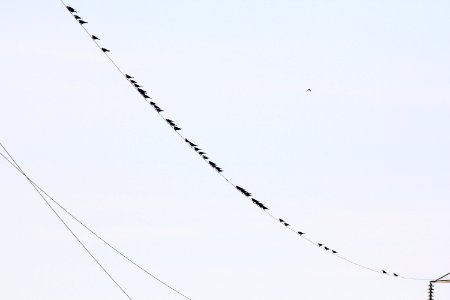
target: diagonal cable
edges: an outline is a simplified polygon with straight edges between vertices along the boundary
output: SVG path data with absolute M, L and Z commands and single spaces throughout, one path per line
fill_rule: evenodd
M 45 198 L 41 192 L 29 178 L 22 170 L 19 165 L 9 153 L 0 141 L 0 145 L 4 150 L 10 158 L 12 162 L 5 157 L 1 152 L 0 155 L 5 159 L 21 173 L 28 181 L 47 205 L 61 222 L 70 233 L 77 241 L 95 262 L 102 270 L 114 283 L 128 299 L 133 300 L 122 287 L 112 276 L 92 253 L 87 247 L 80 239 L 72 230 L 53 207 Z
M 78 218 L 75 216 L 57 201 L 52 197 L 43 189 L 40 186 L 30 179 L 13 158 L 8 152 L 4 146 L 0 142 L 0 146 L 2 147 L 9 157 L 9 160 L 4 154 L 0 153 L 0 156 L 4 159 L 14 168 L 24 176 L 33 186 L 42 197 L 41 193 L 48 197 L 48 198 L 74 220 L 78 223 L 89 232 L 106 245 L 129 262 L 149 276 L 156 280 L 168 288 L 186 299 L 193 300 L 182 293 L 144 268 L 108 242 Z

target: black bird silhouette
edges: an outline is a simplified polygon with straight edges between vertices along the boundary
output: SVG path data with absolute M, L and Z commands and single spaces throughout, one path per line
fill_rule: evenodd
M 137 84 L 133 84 L 134 87 L 138 88 L 142 88 L 143 87 Z
M 324 247 L 324 248 L 327 252 L 329 249 L 328 247 Z
M 153 99 L 147 95 L 143 95 L 144 98 L 147 99 Z
M 337 251 L 333 250 L 332 249 L 332 253 L 335 254 L 337 253 Z
M 250 193 L 241 187 L 240 186 L 236 186 L 236 190 L 237 189 L 246 196 L 249 197 L 251 196 L 251 193 Z
M 199 151 L 198 154 L 201 155 L 205 154 L 205 152 L 201 151 Z
M 284 225 L 287 227 L 291 225 L 289 224 L 285 222 L 284 221 Z
M 72 13 L 76 12 L 74 13 L 78 12 L 73 8 L 69 6 L 66 6 L 67 9 Z
M 311 92 L 311 89 L 307 89 L 306 92 Z
M 125 77 L 128 79 L 135 78 L 127 74 L 125 74 Z
M 392 274 L 396 277 L 398 277 L 398 274 L 394 273 Z
M 176 131 L 182 130 L 181 129 L 181 128 L 176 126 L 175 126 L 172 128 Z
M 95 40 L 101 40 L 99 38 L 94 35 L 92 35 L 92 39 Z
M 300 235 L 303 235 L 305 233 L 298 231 L 300 232 L 296 232 Z
M 200 148 L 196 147 L 194 147 L 194 150 L 197 152 L 201 150 Z
M 78 20 L 78 22 L 82 25 L 87 23 L 89 23 L 83 20 Z
M 318 242 L 318 246 L 321 247 L 323 246 L 323 244 L 319 243 Z
M 160 107 L 156 106 L 155 105 L 155 110 L 158 112 L 162 112 L 163 111 Z
M 148 93 L 144 90 L 140 88 L 136 89 L 139 90 L 137 91 L 143 95 Z
M 131 82 L 135 84 L 136 84 L 138 83 L 134 80 L 128 80 Z
M 383 275 L 384 274 L 386 274 L 388 273 L 384 270 L 382 270 Z
M 206 160 L 209 159 L 208 157 L 203 155 L 202 158 Z
M 102 51 L 106 53 L 106 52 L 110 52 L 111 51 L 105 48 L 101 48 Z
M 77 16 L 79 15 L 74 15 L 74 18 L 77 20 L 81 20 L 81 17 Z
M 279 222 L 284 223 L 285 221 L 283 219 L 279 218 Z
M 186 144 L 187 142 L 191 147 L 198 146 L 196 145 L 186 138 L 185 139 Z
M 224 172 L 222 171 L 224 170 L 219 167 L 216 168 L 216 169 L 219 173 Z

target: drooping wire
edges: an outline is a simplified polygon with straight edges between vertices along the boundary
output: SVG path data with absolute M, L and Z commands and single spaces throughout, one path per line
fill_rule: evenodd
M 11 161 L 5 157 L 1 152 L 0 155 L 5 159 L 21 173 L 25 177 L 42 199 L 56 216 L 64 226 L 89 255 L 101 269 L 113 282 L 121 291 L 128 299 L 133 300 L 124 289 L 112 276 L 100 262 L 80 239 L 72 230 L 68 225 L 43 195 L 39 189 L 35 185 L 31 180 L 23 171 L 18 163 L 14 159 L 12 156 L 6 149 L 0 141 L 0 146 L 2 147 L 9 157 Z
M 193 300 L 182 293 L 178 290 L 144 268 L 108 242 L 78 218 L 69 211 L 32 180 L 26 174 L 20 167 L 0 141 L 0 145 L 9 157 L 9 160 L 6 156 L 0 152 L 0 156 L 4 159 L 14 168 L 20 173 L 28 180 L 41 196 L 42 198 L 42 193 L 51 200 L 55 204 L 74 220 L 94 236 L 126 260 L 142 271 L 146 274 L 165 286 L 174 292 L 188 300 Z M 49 203 L 46 201 L 48 205 Z
M 157 113 L 175 132 L 189 147 L 197 152 L 209 166 L 213 168 L 220 176 L 234 188 L 240 191 L 244 196 L 262 209 L 270 217 L 281 224 L 286 228 L 293 232 L 298 236 L 315 246 L 326 250 L 326 253 L 333 255 L 341 260 L 354 265 L 362 269 L 384 275 L 388 275 L 393 277 L 411 280 L 430 280 L 426 278 L 405 277 L 392 272 L 388 272 L 381 269 L 372 268 L 343 256 L 334 250 L 321 243 L 316 242 L 305 236 L 305 232 L 294 230 L 289 223 L 284 222 L 282 218 L 277 217 L 269 211 L 267 207 L 256 199 L 252 198 L 251 194 L 239 186 L 234 184 L 230 179 L 223 174 L 223 170 L 207 157 L 203 151 L 197 145 L 193 143 L 178 131 L 182 129 L 176 125 L 172 120 L 165 118 L 161 112 L 164 112 L 156 103 L 150 100 L 152 99 L 142 87 L 138 85 L 136 81 L 132 79 L 133 77 L 125 73 L 118 65 L 114 59 L 108 54 L 109 50 L 100 46 L 96 37 L 89 32 L 84 25 L 85 22 L 80 22 L 77 15 L 75 18 L 86 33 L 107 58 L 114 66 L 117 70 L 141 95 L 146 103 L 153 107 Z M 69 10 L 70 14 L 74 17 L 74 9 L 66 5 L 63 0 L 59 0 L 65 8 Z

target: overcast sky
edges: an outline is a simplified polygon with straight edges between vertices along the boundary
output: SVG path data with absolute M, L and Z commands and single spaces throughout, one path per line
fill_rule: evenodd
M 405 276 L 433 278 L 450 272 L 450 155 L 450 72 L 450 1 L 396 1 L 264 1 L 260 0 L 220 1 L 100 1 L 75 0 L 69 2 L 88 23 L 85 27 L 100 38 L 100 42 L 127 73 L 134 75 L 189 139 L 201 146 L 235 183 L 246 188 L 275 213 L 312 238 L 325 243 L 345 256 L 376 269 L 385 269 Z M 116 71 L 58 0 L 35 2 L 3 1 L 0 5 L 1 71 L 0 140 L 38 184 L 69 210 L 143 266 L 194 300 L 215 299 L 425 300 L 428 282 L 403 280 L 368 272 L 330 256 L 289 232 L 239 194 L 187 147 Z M 2 298 L 23 300 L 126 299 L 80 247 L 25 180 L 5 162 L 0 159 L 0 276 Z M 67 218 L 74 229 L 134 299 L 183 299 L 124 261 Z M 450 284 L 436 287 L 436 300 L 450 299 Z

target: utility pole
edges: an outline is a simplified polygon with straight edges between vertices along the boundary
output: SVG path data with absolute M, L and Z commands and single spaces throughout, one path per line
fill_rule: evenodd
M 428 300 L 434 300 L 433 296 L 434 288 L 434 284 L 437 283 L 450 283 L 450 279 L 446 279 L 444 278 L 450 275 L 450 273 L 447 274 L 442 276 L 435 280 L 433 280 L 429 282 L 428 293 Z

